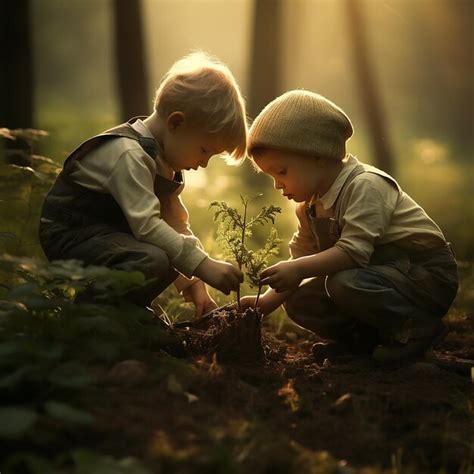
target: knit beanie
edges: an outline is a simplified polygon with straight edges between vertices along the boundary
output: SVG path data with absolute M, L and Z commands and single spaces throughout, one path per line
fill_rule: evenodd
M 341 108 L 321 95 L 305 90 L 289 91 L 278 97 L 268 104 L 255 119 L 250 129 L 248 149 L 251 156 L 252 150 L 258 147 L 286 150 L 321 157 L 326 157 L 341 160 L 345 157 L 345 141 L 351 137 L 353 130 L 350 120 Z

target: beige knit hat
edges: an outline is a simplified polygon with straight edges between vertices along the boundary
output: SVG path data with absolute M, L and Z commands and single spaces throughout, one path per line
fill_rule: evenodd
M 305 90 L 293 90 L 285 93 L 275 99 L 266 106 L 255 119 L 250 129 L 248 149 L 251 156 L 252 150 L 258 147 L 287 150 L 322 157 L 327 157 L 342 160 L 345 155 L 345 141 L 351 137 L 353 130 L 350 120 L 341 108 L 321 95 Z

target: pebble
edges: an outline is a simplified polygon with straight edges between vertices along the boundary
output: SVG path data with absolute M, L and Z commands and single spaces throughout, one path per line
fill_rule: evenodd
M 105 376 L 105 381 L 107 384 L 131 388 L 142 384 L 146 379 L 148 372 L 148 367 L 142 361 L 131 359 L 122 361 L 116 364 L 109 370 Z
M 349 411 L 352 410 L 353 406 L 353 397 L 350 393 L 346 393 L 338 398 L 331 406 L 329 410 L 333 413 L 341 414 Z

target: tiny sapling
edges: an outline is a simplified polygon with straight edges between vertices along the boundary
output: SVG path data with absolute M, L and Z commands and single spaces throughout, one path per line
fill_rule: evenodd
M 256 216 L 249 218 L 247 214 L 249 202 L 255 198 L 240 195 L 243 206 L 243 215 L 236 209 L 231 207 L 224 201 L 212 201 L 209 208 L 216 208 L 214 216 L 214 222 L 218 222 L 217 241 L 224 251 L 224 257 L 235 261 L 241 271 L 244 268 L 251 287 L 258 287 L 255 309 L 257 306 L 261 291 L 260 272 L 267 266 L 270 256 L 278 254 L 280 241 L 276 229 L 272 227 L 263 247 L 255 251 L 247 247 L 246 238 L 251 238 L 253 227 L 258 224 L 262 226 L 270 222 L 274 225 L 275 215 L 281 212 L 281 208 L 272 205 L 263 207 Z M 237 292 L 238 305 L 240 309 L 240 286 Z

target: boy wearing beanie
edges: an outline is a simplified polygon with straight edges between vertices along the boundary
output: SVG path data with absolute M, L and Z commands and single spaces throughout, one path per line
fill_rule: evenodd
M 358 161 L 356 157 L 346 153 L 346 142 L 353 133 L 352 124 L 343 110 L 320 95 L 302 89 L 285 93 L 267 105 L 254 121 L 249 132 L 249 153 L 259 169 L 273 178 L 275 186 L 283 195 L 297 203 L 296 212 L 299 224 L 289 244 L 291 258 L 269 267 L 261 274 L 262 282 L 271 288 L 259 299 L 259 306 L 264 314 L 270 313 L 283 303 L 290 318 L 327 341 L 313 345 L 313 353 L 317 361 L 343 354 L 371 354 L 376 361 L 384 363 L 403 362 L 420 357 L 443 333 L 442 317 L 446 314 L 457 292 L 457 266 L 450 245 L 437 225 L 416 202 L 407 195 L 390 175 L 374 167 Z M 253 305 L 255 296 L 247 296 L 242 302 L 244 308 Z
M 237 288 L 243 277 L 242 273 L 230 264 L 210 258 L 190 229 L 188 213 L 180 197 L 184 184 L 184 170 L 205 168 L 212 156 L 225 153 L 237 162 L 246 156 L 247 128 L 245 105 L 237 83 L 227 66 L 199 51 L 189 55 L 176 62 L 163 78 L 156 94 L 153 113 L 147 117 L 136 118 L 89 139 L 70 154 L 44 203 L 40 227 L 40 242 L 48 259 L 78 259 L 87 264 L 102 265 L 117 269 L 143 272 L 147 283 L 141 288 L 126 295 L 138 305 L 148 306 L 157 295 L 173 282 L 186 300 L 194 303 L 196 317 L 217 306 L 208 293 L 205 282 L 227 294 Z M 84 300 L 103 301 L 105 297 L 93 286 L 80 296 Z

